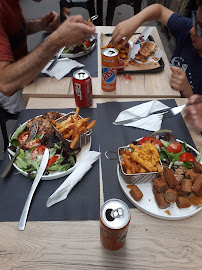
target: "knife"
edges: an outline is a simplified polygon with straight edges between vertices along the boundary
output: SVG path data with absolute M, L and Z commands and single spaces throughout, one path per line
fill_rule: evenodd
M 56 55 L 53 61 L 47 69 L 47 71 L 50 71 L 56 64 L 58 59 L 62 53 L 65 48 L 65 47 L 66 46 L 62 47 Z
M 36 176 L 34 180 L 28 196 L 22 213 L 18 224 L 18 230 L 24 230 L 28 214 L 29 209 L 32 199 L 33 196 L 36 189 L 43 174 L 46 168 L 48 162 L 49 156 L 49 152 L 48 148 L 46 148 L 44 154 L 39 168 Z
M 167 109 L 162 109 L 164 110 L 157 111 L 150 114 L 144 117 L 141 117 L 137 116 L 133 118 L 125 120 L 114 122 L 112 123 L 115 125 L 122 125 L 134 122 L 147 117 L 151 115 L 158 114 L 162 114 L 162 116 L 165 112 L 166 114 Z

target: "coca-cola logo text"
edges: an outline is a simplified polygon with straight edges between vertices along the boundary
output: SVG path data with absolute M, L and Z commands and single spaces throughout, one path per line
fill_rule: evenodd
M 75 92 L 77 96 L 78 96 L 81 101 L 82 99 L 82 94 L 81 89 L 81 85 L 77 83 L 75 83 Z

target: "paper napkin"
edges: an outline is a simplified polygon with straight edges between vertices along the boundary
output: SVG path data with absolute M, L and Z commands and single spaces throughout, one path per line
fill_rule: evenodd
M 73 188 L 83 177 L 92 167 L 92 164 L 96 161 L 97 161 L 101 153 L 99 152 L 93 151 L 89 151 L 82 159 L 78 164 L 76 168 L 67 178 L 61 185 L 48 199 L 46 206 L 49 207 L 65 199 Z
M 132 119 L 134 118 L 134 121 L 130 123 L 126 124 L 124 124 L 124 126 L 128 126 L 140 128 L 146 130 L 152 131 L 156 131 L 160 130 L 163 117 L 163 114 L 160 118 L 157 114 L 149 115 L 152 113 L 160 111 L 166 109 L 170 108 L 157 100 L 153 100 L 155 101 L 150 101 L 130 108 L 121 112 L 118 116 L 115 121 L 115 123 L 120 121 Z
M 143 44 L 147 39 L 155 27 L 150 27 L 145 28 L 141 34 L 140 35 L 138 39 L 132 45 L 132 47 L 130 44 L 130 50 L 128 56 L 129 59 L 134 59 L 136 54 L 137 54 Z M 158 62 L 161 58 L 163 54 L 163 53 L 159 47 L 158 47 L 155 53 L 151 56 L 147 58 L 147 63 L 150 62 Z M 138 60 L 134 60 L 138 63 L 142 63 L 142 62 Z
M 54 77 L 58 80 L 62 79 L 65 75 L 69 73 L 72 69 L 76 68 L 80 68 L 84 66 L 84 65 L 80 63 L 75 60 L 74 60 L 67 58 L 61 58 L 60 60 L 59 58 L 55 66 L 49 71 L 47 71 L 47 69 L 53 61 L 52 59 L 47 65 L 46 65 L 42 71 L 42 73 L 44 73 L 50 76 L 50 77 Z

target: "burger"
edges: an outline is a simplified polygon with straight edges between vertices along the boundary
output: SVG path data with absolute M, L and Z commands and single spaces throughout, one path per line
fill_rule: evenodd
M 156 46 L 155 43 L 147 41 L 142 45 L 142 46 L 138 52 L 139 53 L 135 55 L 135 60 L 138 60 L 142 62 L 147 62 L 147 58 L 156 52 L 157 48 L 157 44 Z

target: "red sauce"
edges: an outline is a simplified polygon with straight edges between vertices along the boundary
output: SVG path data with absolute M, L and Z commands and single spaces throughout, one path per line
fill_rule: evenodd
M 125 61 L 122 59 L 120 59 L 118 63 L 117 71 L 118 70 L 123 70 L 125 65 Z
M 130 75 L 125 74 L 123 75 L 122 76 L 122 80 L 124 81 L 128 81 L 126 80 L 131 81 L 132 79 L 132 77 Z

